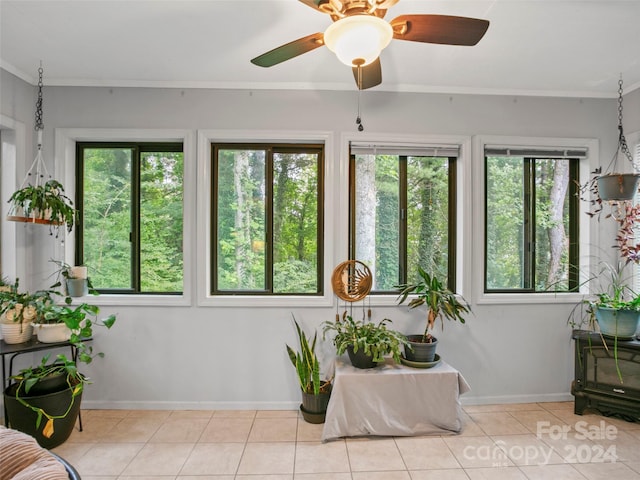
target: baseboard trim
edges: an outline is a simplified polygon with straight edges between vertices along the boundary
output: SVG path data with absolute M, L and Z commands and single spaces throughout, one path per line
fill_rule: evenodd
M 82 409 L 143 410 L 298 410 L 300 402 L 290 401 L 268 402 L 234 402 L 230 401 L 224 402 L 194 402 L 184 401 L 180 402 L 162 401 L 103 401 L 82 399 Z M 573 396 L 569 393 L 558 393 L 556 394 L 523 395 L 483 396 L 471 396 L 466 394 L 460 397 L 461 405 L 476 405 L 499 404 L 560 402 L 573 401 Z
M 99 401 L 82 399 L 82 409 L 101 409 L 124 410 L 296 410 L 300 407 L 300 402 L 289 402 L 285 401 L 277 402 L 200 402 L 179 401 L 177 402 L 163 401 Z
M 473 396 L 466 394 L 460 397 L 461 403 L 463 405 L 477 405 L 500 404 L 529 403 L 561 402 L 572 401 L 574 397 L 568 392 L 566 393 L 545 394 L 531 395 L 515 395 L 493 396 Z

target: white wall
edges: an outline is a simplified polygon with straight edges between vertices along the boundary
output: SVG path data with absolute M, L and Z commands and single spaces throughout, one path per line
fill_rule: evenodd
M 98 332 L 94 344 L 107 355 L 87 369 L 95 383 L 86 390 L 85 407 L 190 408 L 295 408 L 300 402 L 294 374 L 285 352 L 285 342 L 295 342 L 291 313 L 309 329 L 335 317 L 335 307 L 288 307 L 251 308 L 249 299 L 245 308 L 197 307 L 195 296 L 188 307 L 105 306 L 102 311 L 120 315 L 112 332 Z M 356 132 L 357 92 L 315 91 L 264 91 L 46 87 L 45 92 L 45 144 L 49 155 L 53 154 L 53 128 L 126 128 L 273 130 L 286 132 L 305 131 L 329 131 L 335 135 L 334 151 L 327 152 L 326 162 L 340 162 L 344 157 L 339 150 L 341 134 Z M 465 326 L 448 323 L 440 337 L 439 351 L 443 359 L 460 370 L 473 389 L 462 401 L 477 403 L 568 399 L 573 366 L 570 329 L 565 323 L 571 304 L 537 302 L 524 305 L 473 305 L 474 314 Z M 366 134 L 459 135 L 505 135 L 537 137 L 574 137 L 599 139 L 601 158 L 608 158 L 615 147 L 616 101 L 609 99 L 594 99 L 388 93 L 369 91 L 362 93 L 362 117 Z M 374 306 L 374 317 L 392 317 L 396 329 L 407 332 L 422 328 L 423 312 L 408 312 L 405 306 Z M 338 222 L 333 266 L 346 258 L 347 217 L 336 211 L 326 211 L 325 222 Z M 34 257 L 45 263 L 55 247 L 44 231 L 38 245 L 31 250 Z M 15 98 L 3 81 L 1 113 L 9 116 L 25 98 Z M 342 169 L 335 167 L 336 177 L 327 179 L 327 195 L 347 195 L 334 189 L 346 183 L 337 177 Z M 463 239 L 473 245 L 474 256 L 483 239 L 468 228 Z M 31 271 L 35 277 L 43 274 L 35 267 Z M 633 103 L 640 104 L 639 95 L 634 95 Z M 465 271 L 471 275 L 471 258 Z
M 640 131 L 640 88 L 623 97 L 623 125 L 625 133 L 638 132 Z

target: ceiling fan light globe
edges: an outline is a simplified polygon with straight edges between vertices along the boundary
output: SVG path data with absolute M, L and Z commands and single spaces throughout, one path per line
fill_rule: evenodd
M 339 20 L 330 25 L 324 33 L 324 43 L 338 58 L 341 62 L 349 66 L 365 66 L 376 60 L 381 52 L 390 42 L 393 36 L 393 30 L 390 24 L 378 17 L 367 15 L 353 15 Z

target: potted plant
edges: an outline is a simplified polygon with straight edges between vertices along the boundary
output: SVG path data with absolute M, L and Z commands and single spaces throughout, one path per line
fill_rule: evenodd
M 62 225 L 66 225 L 67 231 L 71 231 L 74 225 L 77 213 L 73 206 L 73 202 L 65 195 L 62 184 L 52 179 L 44 183 L 33 185 L 29 184 L 14 192 L 9 200 L 10 206 L 8 220 L 42 224 L 46 224 L 56 228 Z
M 35 306 L 33 304 L 35 298 L 27 292 L 20 291 L 19 286 L 19 278 L 12 284 L 8 284 L 5 279 L 0 287 L 0 329 L 4 341 L 8 344 L 16 344 L 28 341 L 32 335 L 32 329 L 31 322 L 36 316 Z
M 67 295 L 74 298 L 86 296 L 90 293 L 93 294 L 97 294 L 92 285 L 88 276 L 88 270 L 87 266 L 72 266 L 64 262 L 51 259 L 50 261 L 57 265 L 58 268 L 56 272 L 58 280 L 52 288 L 62 286 L 63 284 Z
M 83 304 L 75 308 L 60 306 L 60 313 L 68 326 L 72 328 L 70 340 L 76 352 L 71 360 L 64 355 L 58 355 L 54 363 L 49 363 L 49 355 L 44 356 L 38 365 L 23 369 L 18 374 L 11 377 L 12 383 L 4 390 L 4 401 L 10 426 L 33 436 L 44 448 L 53 448 L 66 441 L 72 431 L 80 410 L 81 395 L 85 385 L 89 383 L 89 379 L 77 370 L 77 363 L 91 363 L 94 358 L 104 356 L 102 352 L 94 354 L 92 347 L 82 340 L 93 336 L 93 326 L 98 325 L 111 329 L 116 319 L 113 314 L 102 320 L 97 319 L 99 307 Z M 51 307 L 48 313 L 52 313 L 56 310 Z
M 89 338 L 92 334 L 93 326 L 98 325 L 110 328 L 116 320 L 115 315 L 111 315 L 104 319 L 98 319 L 99 307 L 85 303 L 73 306 L 69 303 L 65 305 L 49 304 L 38 317 L 38 322 L 33 324 L 33 326 L 40 342 L 47 343 L 52 343 L 70 340 L 74 343 L 84 338 Z
M 622 383 L 622 374 L 618 366 L 618 356 L 617 352 L 618 340 L 634 340 L 640 326 L 640 294 L 636 293 L 629 285 L 632 279 L 632 275 L 626 275 L 625 270 L 629 263 L 620 261 L 616 265 L 601 261 L 595 274 L 582 283 L 595 284 L 591 294 L 576 304 L 570 313 L 568 323 L 575 329 L 585 329 L 599 333 L 602 337 L 613 339 L 613 354 L 619 379 Z M 603 339 L 604 346 L 608 350 L 607 342 Z
M 570 314 L 569 322 L 572 327 L 579 328 L 585 327 L 591 330 L 598 331 L 604 336 L 615 339 L 628 340 L 634 339 L 640 325 L 640 294 L 636 293 L 629 285 L 632 279 L 632 275 L 626 275 L 625 270 L 629 263 L 620 261 L 615 265 L 602 261 L 595 274 L 583 283 L 595 284 L 592 293 L 576 305 Z
M 354 367 L 361 368 L 372 368 L 385 361 L 385 356 L 390 355 L 396 363 L 400 362 L 402 349 L 407 343 L 406 337 L 399 332 L 388 329 L 386 325 L 392 321 L 386 318 L 377 323 L 355 320 L 345 312 L 342 319 L 337 318 L 335 322 L 324 322 L 323 333 L 336 332 L 333 341 L 339 356 L 347 352 Z
M 314 337 L 310 342 L 304 331 L 300 327 L 294 318 L 294 322 L 300 346 L 300 350 L 296 351 L 288 345 L 285 346 L 290 360 L 296 371 L 298 380 L 302 393 L 302 402 L 300 409 L 304 419 L 310 423 L 324 423 L 325 415 L 331 392 L 331 380 L 321 380 L 320 373 L 320 362 L 315 352 L 315 348 L 317 339 L 317 332 L 314 333 Z
M 11 427 L 33 436 L 43 448 L 54 448 L 64 442 L 71 434 L 80 410 L 80 403 L 84 385 L 90 381 L 78 371 L 75 362 L 60 354 L 54 363 L 48 365 L 49 355 L 45 355 L 37 366 L 24 369 L 10 378 L 13 383 L 4 391 L 4 402 Z
M 400 293 L 398 297 L 398 304 L 404 303 L 410 295 L 415 295 L 407 305 L 412 309 L 426 304 L 427 310 L 427 320 L 424 332 L 407 336 L 408 342 L 411 348 L 405 348 L 405 359 L 414 362 L 433 362 L 435 358 L 437 339 L 430 332 L 434 328 L 436 319 L 440 318 L 442 328 L 444 328 L 444 319 L 459 321 L 464 324 L 466 314 L 471 312 L 470 305 L 463 297 L 458 298 L 456 294 L 450 290 L 434 275 L 429 275 L 422 267 L 418 267 L 419 278 L 418 282 L 399 285 Z
M 595 179 L 596 187 L 593 191 L 602 201 L 613 202 L 628 201 L 633 199 L 638 190 L 638 185 L 640 181 L 640 174 L 636 170 L 632 173 L 620 173 L 616 172 L 601 174 L 601 169 L 596 170 L 597 176 Z M 623 121 L 623 82 L 620 77 L 618 92 L 618 144 L 613 157 L 609 165 L 617 165 L 618 157 L 621 153 L 635 170 L 636 167 L 633 160 L 633 156 L 628 145 L 624 134 Z

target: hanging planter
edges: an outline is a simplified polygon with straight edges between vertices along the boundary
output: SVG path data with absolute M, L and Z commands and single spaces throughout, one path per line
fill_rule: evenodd
M 43 184 L 27 185 L 13 193 L 9 200 L 10 204 L 10 213 L 7 219 L 12 221 L 59 226 L 65 225 L 68 231 L 72 230 L 75 220 L 76 213 L 69 198 L 65 195 L 63 186 L 55 180 L 49 180 Z
M 51 234 L 61 226 L 66 226 L 67 231 L 71 231 L 75 223 L 76 211 L 73 207 L 73 203 L 64 193 L 64 188 L 61 183 L 51 178 L 47 171 L 42 154 L 42 137 L 44 127 L 42 119 L 42 78 L 43 68 L 39 67 L 38 99 L 36 105 L 35 127 L 38 136 L 37 145 L 37 155 L 32 165 L 28 171 L 22 185 L 9 199 L 10 206 L 7 220 L 20 222 L 49 225 Z
M 640 181 L 640 174 L 634 173 L 621 174 L 619 173 L 614 173 L 601 176 L 597 178 L 599 198 L 604 201 L 624 201 L 633 199 L 638 190 L 638 184 Z
M 610 206 L 617 208 L 619 202 L 632 201 L 637 193 L 640 180 L 640 173 L 636 172 L 630 173 L 602 173 L 602 168 L 598 167 L 593 173 L 593 177 L 584 185 L 579 185 L 579 197 L 592 205 L 592 210 L 586 214 L 599 218 L 605 202 L 609 202 Z M 635 170 L 637 168 L 633 161 L 633 157 L 630 151 L 624 134 L 623 125 L 623 82 L 620 78 L 618 93 L 618 144 L 615 152 L 607 168 L 616 168 L 619 154 L 626 158 Z

